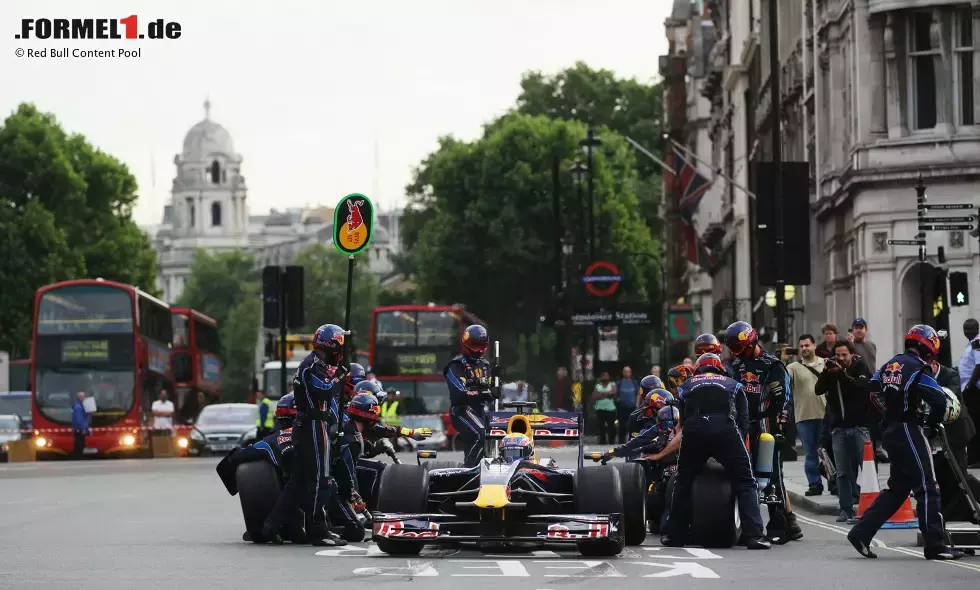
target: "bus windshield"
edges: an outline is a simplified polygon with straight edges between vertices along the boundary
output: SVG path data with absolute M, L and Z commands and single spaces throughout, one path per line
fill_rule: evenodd
M 69 367 L 39 368 L 37 372 L 36 402 L 41 414 L 53 422 L 70 426 L 73 404 L 79 391 L 84 392 L 87 398 L 95 398 L 95 412 L 91 416 L 91 427 L 111 425 L 125 416 L 132 408 L 135 397 L 135 369 L 118 369 Z
M 42 335 L 132 333 L 134 328 L 132 298 L 128 293 L 115 287 L 95 285 L 77 285 L 63 287 L 46 292 L 40 299 L 37 315 L 37 334 Z

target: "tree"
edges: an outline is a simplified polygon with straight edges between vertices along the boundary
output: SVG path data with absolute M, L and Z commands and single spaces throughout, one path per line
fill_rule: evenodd
M 517 334 L 534 332 L 540 312 L 553 305 L 556 256 L 554 245 L 555 222 L 551 196 L 553 158 L 559 158 L 562 177 L 562 215 L 574 233 L 585 222 L 567 169 L 580 152 L 578 142 L 587 132 L 583 123 L 511 113 L 488 127 L 483 137 L 471 143 L 448 140 L 417 169 L 414 183 L 408 187 L 409 198 L 429 216 L 417 233 L 417 242 L 409 245 L 422 296 L 433 299 L 464 302 L 513 345 Z M 604 253 L 639 252 L 650 256 L 624 256 L 622 272 L 631 279 L 624 285 L 627 298 L 652 302 L 658 293 L 655 242 L 640 216 L 640 204 L 633 190 L 636 179 L 634 154 L 620 135 L 602 128 L 604 143 L 596 153 L 594 165 L 598 228 Z
M 329 323 L 344 325 L 345 311 L 348 258 L 331 247 L 315 243 L 299 254 L 293 264 L 304 266 L 304 291 L 305 331 L 311 333 L 322 324 Z M 351 309 L 351 326 L 344 326 L 345 329 L 351 329 L 355 332 L 357 346 L 366 350 L 371 319 L 371 313 L 378 301 L 379 288 L 378 281 L 367 272 L 367 253 L 356 258 Z
M 212 254 L 199 249 L 194 255 L 190 271 L 190 278 L 177 302 L 179 306 L 192 308 L 213 318 L 218 322 L 223 370 L 223 383 L 224 393 L 227 398 L 244 400 L 248 395 L 255 369 L 256 348 L 259 336 L 261 316 L 260 291 L 255 259 L 252 254 L 239 250 Z
M 29 341 L 33 292 L 51 281 L 91 277 L 100 277 L 137 286 L 151 293 L 156 293 L 157 259 L 147 237 L 132 220 L 132 208 L 137 198 L 137 183 L 127 167 L 118 160 L 90 145 L 82 135 L 66 133 L 52 115 L 39 112 L 33 105 L 23 104 L 0 125 L 0 223 L 4 232 L 6 250 L 0 254 L 0 280 L 6 287 L 1 296 L 6 304 L 0 322 L 0 348 L 22 351 Z

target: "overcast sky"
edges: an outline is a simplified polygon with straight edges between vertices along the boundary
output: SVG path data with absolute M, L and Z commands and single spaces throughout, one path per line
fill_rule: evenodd
M 228 129 L 244 161 L 251 214 L 278 207 L 334 203 L 350 191 L 368 193 L 381 208 L 400 203 L 414 167 L 435 148 L 440 134 L 472 139 L 480 133 L 482 125 L 512 106 L 519 92 L 520 74 L 531 69 L 552 73 L 580 61 L 648 82 L 657 76 L 658 57 L 667 50 L 663 23 L 672 3 L 665 0 L 372 0 L 341 2 L 334 0 L 168 0 L 0 0 L 0 73 L 0 110 L 4 118 L 22 102 L 34 102 L 40 109 L 54 113 L 68 130 L 85 134 L 93 144 L 123 160 L 140 182 L 140 199 L 135 216 L 140 224 L 159 223 L 174 173 L 173 159 L 190 127 L 203 118 L 205 97 L 212 101 L 211 118 Z M 137 13 L 141 23 L 158 18 L 181 23 L 183 34 L 179 40 L 113 41 L 16 40 L 22 18 L 120 18 Z M 29 59 L 16 57 L 16 49 L 141 47 L 140 59 Z

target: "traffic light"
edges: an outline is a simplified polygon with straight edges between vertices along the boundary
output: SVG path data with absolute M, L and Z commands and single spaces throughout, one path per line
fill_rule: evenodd
M 951 272 L 949 275 L 949 281 L 951 302 L 951 306 L 964 306 L 969 304 L 968 283 L 968 274 L 964 272 Z

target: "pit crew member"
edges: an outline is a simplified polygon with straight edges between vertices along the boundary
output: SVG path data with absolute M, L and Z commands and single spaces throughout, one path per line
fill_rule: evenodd
M 767 538 L 773 543 L 781 544 L 802 538 L 803 534 L 789 503 L 783 480 L 781 448 L 784 442 L 784 431 L 788 418 L 793 412 L 789 373 L 781 361 L 775 356 L 767 352 L 759 345 L 756 331 L 748 322 L 736 321 L 726 329 L 725 342 L 734 359 L 730 368 L 731 376 L 742 384 L 748 402 L 750 422 L 749 430 L 750 446 L 754 454 L 758 448 L 760 433 L 767 432 L 776 438 L 771 489 L 765 491 L 771 499 L 768 505 L 769 517 Z
M 680 386 L 676 400 L 685 432 L 678 458 L 677 475 L 670 498 L 667 531 L 662 540 L 665 546 L 684 546 L 690 521 L 691 503 L 691 491 L 694 480 L 707 459 L 714 457 L 724 467 L 736 496 L 747 548 L 751 550 L 769 549 L 771 545 L 763 539 L 763 525 L 759 508 L 757 486 L 748 452 L 745 447 L 741 429 L 747 427 L 749 419 L 748 403 L 741 384 L 725 375 L 725 369 L 719 355 L 709 353 L 701 356 L 696 363 L 694 376 Z
M 870 549 L 871 541 L 881 527 L 913 493 L 916 499 L 919 527 L 925 541 L 924 556 L 931 560 L 956 560 L 964 553 L 946 546 L 944 522 L 940 509 L 940 490 L 935 478 L 930 447 L 919 423 L 925 418 L 930 424 L 941 422 L 946 412 L 946 396 L 931 374 L 930 361 L 938 357 L 940 341 L 936 331 L 927 325 L 915 325 L 907 334 L 904 341 L 906 350 L 888 361 L 876 372 L 869 384 L 872 400 L 884 416 L 883 444 L 890 460 L 891 469 L 887 489 L 883 490 L 846 537 L 859 553 L 868 558 L 877 557 Z M 923 405 L 928 411 L 921 412 Z
M 462 335 L 463 353 L 452 358 L 443 371 L 449 389 L 451 406 L 450 411 L 453 425 L 463 440 L 465 451 L 464 464 L 467 468 L 477 466 L 484 455 L 486 411 L 486 404 L 493 399 L 491 384 L 491 366 L 484 356 L 489 343 L 487 331 L 482 325 L 470 325 Z

